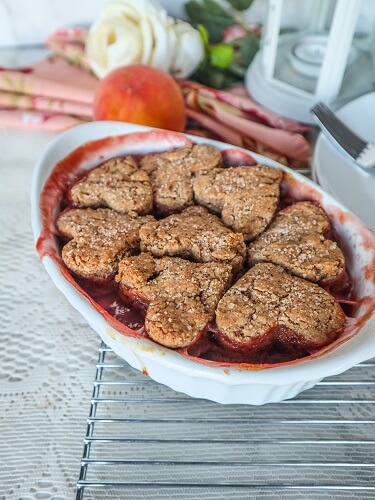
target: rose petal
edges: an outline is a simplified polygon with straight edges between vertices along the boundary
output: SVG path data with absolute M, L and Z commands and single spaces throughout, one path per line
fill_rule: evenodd
M 172 19 L 165 15 L 165 19 L 152 18 L 152 22 L 154 37 L 154 51 L 151 60 L 151 66 L 169 72 L 175 50 L 176 38 L 172 25 L 173 23 Z
M 182 21 L 177 21 L 174 26 L 174 29 L 176 37 L 176 46 L 171 68 L 171 73 L 178 78 L 185 78 L 194 73 L 204 57 L 204 45 L 200 33 L 189 24 Z
M 149 18 L 142 18 L 140 22 L 140 28 L 143 45 L 143 49 L 142 53 L 141 62 L 143 64 L 150 65 L 151 63 L 152 52 L 154 43 L 153 34 L 152 24 Z

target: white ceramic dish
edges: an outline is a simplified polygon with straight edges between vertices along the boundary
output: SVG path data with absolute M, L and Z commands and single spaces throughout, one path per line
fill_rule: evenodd
M 357 167 L 326 139 L 324 135 L 320 133 L 315 148 L 313 162 L 313 177 L 322 187 L 339 201 L 345 205 L 363 221 L 370 228 L 375 231 L 375 172 L 369 172 Z M 355 99 L 345 105 L 337 111 L 337 115 L 355 132 L 366 140 L 375 143 L 375 92 L 371 92 Z
M 151 378 L 176 390 L 198 398 L 203 398 L 222 403 L 238 403 L 258 405 L 288 399 L 309 388 L 325 377 L 343 372 L 352 366 L 375 355 L 375 278 L 374 274 L 375 250 L 375 236 L 351 214 L 312 182 L 269 159 L 253 154 L 257 161 L 270 166 L 283 168 L 287 173 L 289 188 L 302 193 L 302 197 L 318 200 L 330 216 L 343 243 L 352 255 L 351 272 L 358 285 L 358 297 L 364 301 L 358 311 L 358 325 L 350 329 L 343 339 L 327 347 L 324 352 L 303 361 L 297 361 L 271 368 L 255 369 L 248 366 L 224 366 L 217 364 L 213 366 L 186 358 L 174 351 L 156 344 L 150 340 L 128 337 L 116 331 L 81 292 L 64 276 L 55 260 L 48 255 L 42 256 L 43 263 L 54 283 L 108 345 L 132 366 L 149 374 Z M 45 151 L 35 168 L 31 190 L 32 224 L 35 240 L 40 239 L 42 228 L 42 216 L 39 205 L 41 191 L 55 164 L 72 151 L 86 142 L 113 135 L 130 134 L 125 140 L 121 139 L 115 149 L 101 151 L 101 155 L 88 155 L 83 162 L 86 169 L 111 156 L 127 153 L 132 154 L 162 150 L 172 147 L 182 146 L 187 136 L 155 130 L 144 127 L 116 122 L 98 122 L 78 126 L 58 136 Z M 190 137 L 197 143 L 210 143 L 222 150 L 230 149 L 229 145 L 196 137 Z M 144 134 L 131 134 L 140 131 Z

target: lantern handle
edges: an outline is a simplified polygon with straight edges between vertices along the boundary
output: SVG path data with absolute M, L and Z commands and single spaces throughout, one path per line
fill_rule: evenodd
M 337 0 L 336 6 L 328 39 L 326 53 L 322 65 L 316 87 L 315 95 L 316 99 L 331 103 L 338 96 L 345 70 L 349 53 L 362 0 Z
M 268 7 L 267 23 L 266 24 L 264 37 L 262 41 L 262 55 L 263 53 L 262 61 L 265 78 L 269 80 L 273 78 L 274 74 L 278 44 L 282 13 L 283 4 L 283 0 L 269 0 Z

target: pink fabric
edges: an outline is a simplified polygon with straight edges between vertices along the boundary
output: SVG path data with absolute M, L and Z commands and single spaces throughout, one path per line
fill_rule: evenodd
M 48 130 L 62 130 L 92 119 L 92 102 L 98 81 L 93 75 L 83 71 L 60 56 L 54 56 L 36 63 L 33 67 L 17 70 L 0 68 L 0 126 L 43 129 Z
M 194 82 L 188 81 L 179 82 L 183 88 L 187 88 L 195 91 L 200 94 L 225 103 L 230 105 L 250 115 L 249 118 L 255 118 L 262 123 L 268 126 L 299 133 L 309 130 L 309 127 L 279 116 L 272 112 L 263 108 L 248 96 L 240 95 L 237 87 L 235 93 L 216 90 Z M 241 94 L 243 94 L 243 90 L 241 89 Z
M 29 129 L 56 131 L 61 131 L 84 122 L 71 116 L 46 113 L 35 111 L 5 110 L 0 110 L 0 127 L 24 128 Z
M 200 125 L 217 135 L 219 139 L 229 143 L 240 147 L 244 147 L 242 136 L 239 133 L 207 115 L 203 113 L 193 109 L 187 108 L 186 111 L 187 116 L 195 121 Z
M 41 61 L 30 68 L 16 71 L 0 67 L 0 126 L 9 126 L 56 130 L 61 130 L 92 119 L 92 106 L 94 94 L 99 81 L 90 71 L 85 56 L 85 43 L 87 35 L 87 28 L 68 28 L 59 30 L 47 38 L 46 43 L 57 55 Z M 281 117 L 263 108 L 247 95 L 243 86 L 238 86 L 230 92 L 219 91 L 191 81 L 180 81 L 179 83 L 185 96 L 188 117 L 204 129 L 203 133 L 208 130 L 224 141 L 239 146 L 252 149 L 276 159 L 283 160 L 293 167 L 301 167 L 308 166 L 307 161 L 311 153 L 310 146 L 302 134 L 308 127 Z M 243 30 L 234 25 L 227 30 L 226 36 L 233 37 L 243 35 Z
M 45 41 L 45 44 L 48 45 L 52 41 L 60 41 L 69 43 L 80 42 L 84 48 L 88 32 L 88 28 L 78 27 L 69 27 L 67 28 L 63 28 L 56 31 L 49 35 Z
M 71 101 L 51 98 L 47 97 L 12 93 L 10 92 L 0 91 L 0 110 L 5 108 L 10 109 L 33 110 L 79 116 L 88 119 L 92 119 L 92 106 L 75 101 Z
M 283 130 L 269 127 L 235 115 L 228 113 L 222 108 L 215 103 L 211 104 L 211 113 L 216 119 L 247 136 L 270 147 L 291 158 L 302 161 L 307 160 L 311 154 L 311 149 L 305 138 L 301 135 L 293 133 Z
M 53 50 L 57 54 L 61 56 L 71 63 L 88 72 L 90 72 L 90 68 L 86 59 L 85 52 L 85 43 L 87 35 L 87 29 L 83 28 L 68 28 L 59 30 L 50 35 L 45 41 L 45 44 Z
M 277 151 L 279 156 L 283 155 L 299 162 L 306 162 L 311 155 L 311 149 L 306 139 L 301 134 L 282 129 L 271 127 L 252 120 L 240 109 L 205 94 L 191 90 L 184 89 L 185 101 L 188 107 L 211 117 L 211 124 L 215 121 L 223 125 L 228 132 L 228 136 L 224 140 L 238 145 L 239 140 L 242 146 L 246 144 L 246 137 L 257 144 L 261 144 L 272 150 Z M 236 143 L 232 137 L 234 132 L 236 132 Z M 202 121 L 202 117 L 199 117 L 201 125 L 205 126 Z M 212 130 L 212 126 L 206 127 Z M 239 134 L 240 140 L 237 139 Z
M 98 81 L 94 76 L 85 73 L 60 57 L 54 55 L 54 57 L 46 59 L 25 70 L 11 70 L 3 68 L 0 69 L 0 90 L 17 93 L 70 100 L 92 105 L 94 94 Z

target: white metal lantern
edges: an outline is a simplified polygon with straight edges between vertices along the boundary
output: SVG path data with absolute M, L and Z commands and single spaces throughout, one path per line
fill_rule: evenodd
M 338 97 L 347 98 L 368 90 L 374 80 L 373 61 L 374 43 L 373 26 L 374 18 L 370 18 L 370 28 L 364 31 L 358 22 L 362 0 L 288 0 L 286 6 L 283 0 L 268 0 L 268 10 L 260 50 L 247 71 L 245 83 L 249 92 L 258 102 L 280 114 L 307 123 L 313 123 L 309 110 L 319 99 L 331 105 Z M 295 8 L 294 14 L 300 17 L 297 29 L 281 31 L 282 27 L 288 27 L 285 6 L 291 11 L 291 6 Z M 375 6 L 375 0 L 369 0 L 366 7 L 370 10 Z

